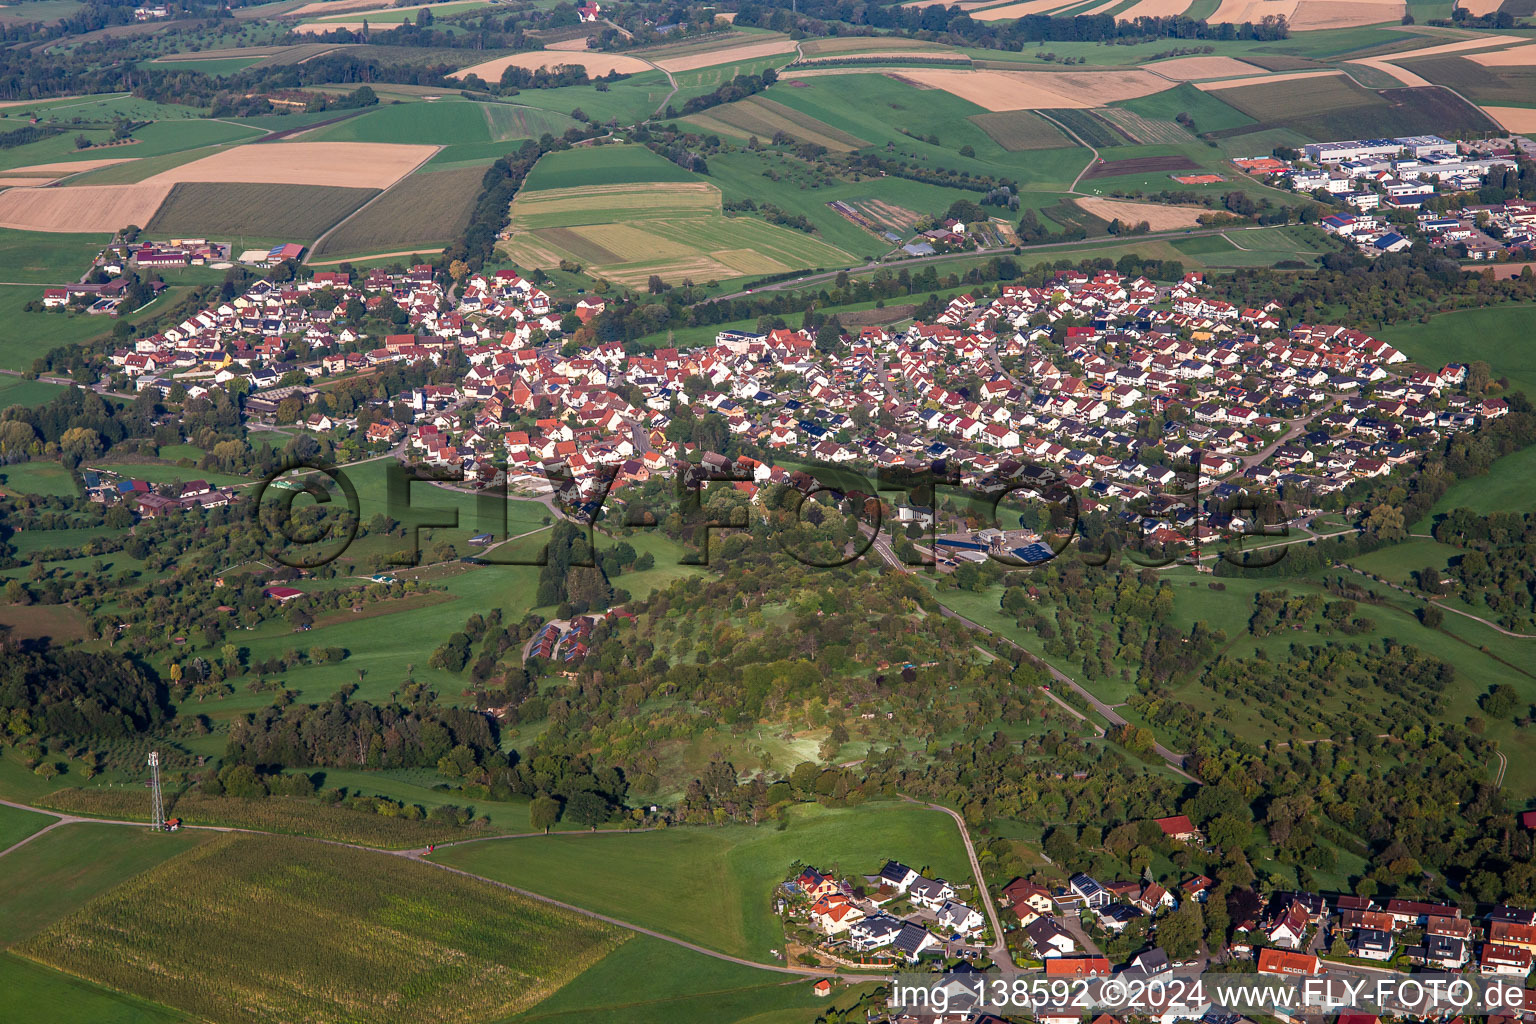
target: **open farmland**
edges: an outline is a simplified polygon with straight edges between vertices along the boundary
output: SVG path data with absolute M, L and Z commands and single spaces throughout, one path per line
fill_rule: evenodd
M 1084 143 L 1095 148 L 1103 148 L 1127 145 L 1135 141 L 1127 132 L 1103 118 L 1096 111 L 1068 108 L 1055 108 L 1042 111 L 1044 115 L 1063 126 Z
M 832 127 L 808 115 L 763 96 L 755 95 L 743 100 L 710 109 L 704 113 L 688 118 L 702 128 L 745 139 L 753 135 L 766 142 L 781 132 L 799 141 L 821 145 L 834 152 L 847 152 L 869 145 L 867 141 Z
M 588 273 L 629 286 L 641 286 L 654 274 L 670 282 L 718 280 L 849 263 L 850 254 L 810 235 L 745 216 L 727 218 L 722 214 L 720 190 L 703 182 L 647 182 L 520 193 L 513 205 L 509 240 L 502 244 L 508 256 L 523 267 L 549 268 L 566 258 L 584 265 Z
M 1467 57 L 1451 55 L 1403 62 L 1404 68 L 1434 83 L 1454 90 L 1476 103 L 1494 105 L 1526 105 L 1536 101 L 1536 66 L 1528 65 L 1500 66 L 1484 66 Z
M 1194 81 L 1256 74 L 1264 70 L 1255 65 L 1230 57 L 1221 56 L 1180 57 L 1145 65 L 1151 72 L 1176 81 Z
M 1103 119 L 1131 137 L 1137 143 L 1150 145 L 1159 144 L 1186 145 L 1192 140 L 1188 130 L 1174 121 L 1148 119 L 1133 111 L 1122 107 L 1104 107 L 1093 111 L 1094 115 Z
M 436 147 L 423 145 L 353 142 L 277 142 L 224 150 L 152 176 L 143 183 L 149 185 L 195 182 L 244 182 L 289 185 L 309 185 L 379 189 L 388 188 L 433 155 Z
M 483 168 L 469 167 L 438 171 L 423 171 L 406 178 L 325 237 L 312 256 L 389 252 L 414 245 L 438 247 L 457 236 L 467 224 L 472 213 L 485 172 Z
M 1376 91 L 1366 90 L 1343 76 L 1330 75 L 1289 81 L 1284 88 L 1275 88 L 1271 82 L 1220 89 L 1219 99 L 1254 118 L 1259 126 L 1233 130 L 1243 134 L 1263 128 L 1286 127 L 1318 140 L 1488 130 L 1495 127 L 1486 115 L 1447 90 L 1439 88 L 1407 88 Z
M 787 37 L 760 41 L 752 41 L 724 48 L 654 60 L 656 66 L 675 73 L 723 64 L 738 63 L 795 52 L 795 42 Z
M 546 133 L 558 136 L 577 123 L 565 115 L 536 108 L 505 103 L 480 103 L 493 143 L 532 138 L 537 138 Z
M 561 66 L 582 66 L 593 77 L 600 77 L 615 71 L 626 74 L 652 70 L 649 63 L 633 56 L 587 52 L 557 51 L 539 51 L 500 57 L 463 68 L 448 77 L 462 79 L 474 75 L 487 82 L 498 83 L 506 69 L 513 67 L 532 69 Z
M 1003 148 L 1011 152 L 1065 147 L 1074 144 L 1055 125 L 1029 111 L 1007 111 L 972 115 L 969 119 Z
M 1170 230 L 1197 226 L 1199 217 L 1213 212 L 1203 207 L 1167 205 L 1088 197 L 1080 197 L 1075 200 L 1078 205 L 1088 212 L 1105 221 L 1119 220 L 1123 224 L 1133 225 L 1145 220 L 1153 231 Z
M 315 1020 L 453 1022 L 495 1020 L 529 1008 L 624 941 L 627 935 L 614 928 L 407 860 L 283 837 L 230 835 L 215 839 L 110 891 L 19 947 L 21 954 L 70 973 L 219 1021 Z
M 82 186 L 74 187 L 17 187 L 0 192 L 0 227 L 46 232 L 113 232 L 128 224 L 145 224 L 151 219 L 171 190 L 171 183 L 145 183 L 134 185 Z
M 313 240 L 378 194 L 378 189 L 247 183 L 188 182 L 175 185 L 153 218 L 143 225 L 149 231 L 172 236 L 234 235 L 251 237 Z
M 1120 160 L 1101 160 L 1094 163 L 1084 176 L 1084 180 L 1090 180 L 1131 175 L 1141 175 L 1157 173 L 1170 173 L 1178 171 L 1195 170 L 1200 167 L 1187 157 L 1179 155 L 1164 155 L 1162 156 L 1134 157 Z
M 920 87 L 942 89 L 992 112 L 1023 109 L 1086 108 L 1151 94 L 1167 87 L 1166 81 L 1142 70 L 1072 71 L 1052 72 L 905 68 L 898 72 L 888 72 L 892 76 Z M 787 72 L 803 76 L 811 72 Z
M 407 143 L 442 145 L 491 142 L 492 138 L 482 105 L 456 98 L 387 105 L 305 135 L 306 140 L 337 142 Z
M 586 185 L 623 184 L 637 182 L 698 182 L 697 177 L 639 145 L 587 147 L 548 154 L 541 158 L 526 178 L 521 194 L 544 189 L 563 189 Z

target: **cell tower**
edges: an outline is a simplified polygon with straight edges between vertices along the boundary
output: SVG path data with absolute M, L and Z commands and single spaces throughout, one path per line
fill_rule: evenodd
M 165 818 L 159 766 L 160 762 L 158 752 L 150 752 L 148 756 L 148 764 L 151 775 L 150 784 L 152 789 L 153 813 L 152 827 L 156 830 L 164 830 Z

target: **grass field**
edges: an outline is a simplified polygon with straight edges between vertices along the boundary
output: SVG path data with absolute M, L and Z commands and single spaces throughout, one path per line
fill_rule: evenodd
M 73 496 L 77 491 L 68 472 L 61 464 L 50 462 L 33 462 L 8 465 L 0 468 L 0 489 L 17 491 L 23 493 L 60 496 Z
M 1113 105 L 1152 120 L 1173 121 L 1180 113 L 1188 113 L 1195 123 L 1196 131 L 1205 132 L 1235 128 L 1254 123 L 1254 119 L 1214 96 L 1185 83 L 1170 89 L 1147 96 L 1119 102 Z
M 538 108 L 507 103 L 485 103 L 481 105 L 492 143 L 539 137 L 545 133 L 559 135 L 578 123 L 567 116 Z
M 770 949 L 780 947 L 782 935 L 772 908 L 772 891 L 796 860 L 845 875 L 876 872 L 888 856 L 962 884 L 971 876 L 955 825 L 935 811 L 904 803 L 875 803 L 848 810 L 831 810 L 808 804 L 793 809 L 787 830 L 731 826 L 715 829 L 683 829 L 624 835 L 553 836 L 471 844 L 439 850 L 434 859 L 489 877 L 603 912 L 735 955 L 765 960 Z M 679 900 L 673 880 L 682 878 L 698 891 L 716 894 L 708 913 L 701 913 L 694 900 Z
M 688 119 L 706 131 L 714 131 L 741 139 L 755 137 L 765 142 L 782 133 L 798 141 L 821 145 L 834 152 L 849 152 L 869 144 L 866 140 L 832 127 L 808 115 L 761 95 L 754 95 L 743 100 L 712 108 Z
M 175 185 L 167 199 L 145 227 L 147 231 L 170 235 L 216 235 L 227 234 L 288 238 L 303 242 L 311 241 L 377 194 L 376 189 L 272 184 L 191 182 Z
M 1482 515 L 1502 511 L 1530 509 L 1536 501 L 1536 446 L 1514 452 L 1495 461 L 1488 474 L 1457 482 L 1431 508 L 1430 513 L 1413 528 L 1422 533 L 1440 516 L 1456 508 L 1468 508 Z
M 1437 368 L 1449 362 L 1465 363 L 1477 360 L 1488 361 L 1494 379 L 1507 378 L 1513 390 L 1522 390 L 1530 397 L 1536 398 L 1536 337 L 1530 328 L 1536 315 L 1536 305 L 1503 305 L 1495 307 L 1452 312 L 1432 317 L 1428 323 L 1403 323 L 1381 328 L 1379 335 L 1414 360 Z
M 456 237 L 469 222 L 485 173 L 484 167 L 473 166 L 436 171 L 425 171 L 412 174 L 388 190 L 376 201 L 339 226 L 313 253 L 315 257 L 399 251 L 415 245 L 433 249 Z
M 494 142 L 482 104 L 453 97 L 438 100 L 382 105 L 377 109 L 304 135 L 304 141 L 408 143 L 441 145 Z
M 8 377 L 2 377 L 0 381 L 0 410 L 16 405 L 36 406 L 45 404 L 66 390 L 63 386 L 42 381 Z
M 587 147 L 546 154 L 527 176 L 522 192 L 641 182 L 686 182 L 698 180 L 693 175 L 640 145 L 618 145 Z
M 10 807 L 0 806 L 0 850 L 6 849 L 50 824 L 54 819 L 46 815 Z
M 78 280 L 90 266 L 93 258 L 111 237 L 104 234 L 63 234 L 0 229 L 0 266 L 4 267 L 4 279 L 11 282 L 34 281 L 40 284 L 56 284 Z
M 784 976 L 714 959 L 642 934 L 630 940 L 540 1004 L 517 1018 L 518 1024 L 672 1024 L 695 1021 L 716 1024 L 807 1024 L 830 1007 L 812 993 L 810 979 L 786 980 Z
M 174 834 L 154 833 L 146 829 L 91 823 L 62 825 L 4 857 L 6 884 L 0 888 L 0 945 L 8 946 L 26 940 L 106 891 L 180 853 L 192 849 L 208 838 L 208 833 L 191 831 Z
M 18 1020 L 46 1021 L 50 1024 L 168 1024 L 188 1019 L 177 1011 L 104 988 L 8 953 L 0 953 L 0 991 L 5 993 L 6 1010 Z
M 1474 102 L 1482 104 L 1528 106 L 1536 99 L 1536 66 L 1486 66 L 1453 53 L 1402 62 L 1404 68 L 1432 82 L 1455 90 Z
M 1041 112 L 1043 116 L 1047 116 L 1061 124 L 1085 143 L 1098 149 L 1128 145 L 1135 141 L 1124 132 L 1089 109 L 1046 109 Z
M 23 955 L 93 981 L 174 1006 L 192 1014 L 236 1023 L 286 1019 L 451 1022 L 495 1020 L 531 1007 L 628 938 L 625 932 L 408 860 L 293 839 L 226 835 L 121 885 L 21 945 Z

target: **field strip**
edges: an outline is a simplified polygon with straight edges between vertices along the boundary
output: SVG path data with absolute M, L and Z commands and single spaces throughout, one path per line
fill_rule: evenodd
M 1536 108 L 1485 106 L 1479 108 L 1491 117 L 1507 130 L 1521 133 L 1536 132 Z
M 4 174 L 65 174 L 76 173 L 127 162 L 138 158 L 130 157 L 82 160 L 78 161 L 63 161 L 22 166 L 6 170 Z
M 421 255 L 439 254 L 445 251 L 445 247 L 426 247 L 411 250 L 352 256 L 339 259 L 333 259 L 317 261 L 305 260 L 306 265 L 318 267 L 338 266 L 347 263 L 353 263 L 393 258 L 400 258 Z
M 51 184 L 59 179 L 55 177 L 12 177 L 7 175 L 0 178 L 0 188 L 29 187 L 38 187 Z
M 669 72 L 684 72 L 724 64 L 741 62 L 796 51 L 796 42 L 787 38 L 734 46 L 723 49 L 653 61 L 656 67 Z
M 1523 66 L 1536 65 L 1536 42 L 1493 51 L 1466 55 L 1466 59 L 1486 67 Z
M 1531 43 L 1528 37 L 1505 35 L 1476 37 L 1419 49 L 1406 50 L 1384 55 L 1383 59 L 1394 60 L 1415 59 L 1428 56 L 1434 56 L 1471 50 L 1478 50 L 1508 47 L 1518 43 Z
M 350 214 L 339 221 L 315 240 L 308 250 L 311 254 L 320 250 L 324 241 L 338 229 L 388 193 L 388 187 L 360 206 Z M 412 173 L 418 170 L 439 151 L 439 147 L 418 147 L 430 149 L 409 171 L 397 178 L 395 184 L 405 180 Z
M 1144 66 L 1144 70 L 1174 81 L 1184 82 L 1263 74 L 1265 69 L 1235 58 L 1220 56 L 1196 56 L 1163 61 Z
M 315 142 L 279 141 L 253 148 L 237 146 L 145 178 L 145 184 L 175 184 L 191 182 L 283 184 L 387 189 L 420 166 L 439 151 L 439 146 L 385 143 Z
M 1295 80 L 1344 75 L 1344 71 L 1336 69 L 1324 69 L 1326 70 L 1293 72 L 1284 74 L 1259 76 L 1248 78 L 1197 83 L 1195 87 L 1203 91 L 1210 92 L 1255 85 L 1266 85 Z
M 1094 197 L 1078 197 L 1073 202 L 1087 212 L 1106 221 L 1118 220 L 1124 225 L 1132 225 L 1146 220 L 1151 230 L 1170 230 L 1199 225 L 1198 217 L 1214 212 L 1204 207 L 1170 205 L 1113 200 Z
M 1410 87 L 1428 87 L 1434 84 L 1420 76 L 1382 58 L 1362 58 L 1348 61 L 1347 63 L 1370 68 L 1383 73 Z
M 1141 17 L 1174 17 L 1183 14 L 1193 0 L 1138 0 L 1137 3 L 1120 14 L 1117 20 L 1132 21 Z
M 59 187 L 18 187 L 0 192 L 0 227 L 47 232 L 115 232 L 126 224 L 147 224 L 170 193 L 172 182 L 150 184 Z
M 535 51 L 500 57 L 472 65 L 451 73 L 448 77 L 460 79 L 475 75 L 488 82 L 499 82 L 506 68 L 517 67 L 531 70 L 566 65 L 585 67 L 590 76 L 602 76 L 614 71 L 625 75 L 653 69 L 652 63 L 636 57 L 619 54 L 605 54 L 588 51 Z

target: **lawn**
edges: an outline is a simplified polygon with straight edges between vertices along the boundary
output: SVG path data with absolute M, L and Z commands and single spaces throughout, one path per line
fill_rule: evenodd
M 42 381 L 0 376 L 0 410 L 16 405 L 32 407 L 44 405 L 66 390 L 63 386 Z
M 1455 508 L 1469 508 L 1480 514 L 1502 511 L 1530 509 L 1536 501 L 1536 446 L 1519 450 L 1496 460 L 1486 475 L 1458 481 L 1432 507 L 1427 516 L 1413 527 L 1414 532 L 1426 532 L 1437 518 Z
M 50 816 L 16 808 L 0 805 L 0 850 L 4 850 L 42 829 L 55 820 Z
M 77 492 L 69 472 L 60 463 L 48 462 L 32 462 L 8 465 L 0 468 L 0 490 L 13 490 L 18 492 L 43 495 L 73 497 Z
M 63 825 L 4 857 L 6 885 L 0 888 L 0 945 L 7 946 L 28 939 L 92 899 L 136 875 L 202 843 L 210 834 L 193 830 L 175 834 L 154 833 L 145 828 L 88 823 Z
M 35 360 L 56 347 L 92 339 L 107 333 L 122 319 L 133 322 L 155 314 L 176 301 L 186 290 L 174 285 L 149 305 L 123 319 L 67 311 L 25 312 L 26 304 L 41 299 L 41 288 L 33 285 L 0 285 L 0 329 L 0 369 L 30 370 Z
M 630 937 L 624 931 L 402 858 L 273 836 L 225 835 L 121 885 L 21 944 L 23 955 L 90 980 L 230 1024 L 299 1019 L 369 1022 L 466 1022 L 498 1020 L 536 1004 Z
M 187 1020 L 184 1015 L 174 1010 L 101 987 L 8 953 L 0 953 L 0 991 L 4 991 L 7 1010 L 17 1020 L 45 1021 L 49 1024 L 166 1024 Z
M 109 240 L 107 235 L 32 232 L 0 227 L 0 264 L 4 280 L 15 282 L 34 281 L 40 284 L 61 284 L 77 281 L 90 268 L 92 260 Z M 40 290 L 34 290 L 33 298 L 40 298 Z
M 961 884 L 971 875 L 957 828 L 940 813 L 910 804 L 880 802 L 842 811 L 802 804 L 790 813 L 788 828 L 729 826 L 712 829 L 683 828 L 647 833 L 556 836 L 478 843 L 442 849 L 433 858 L 463 869 L 596 910 L 738 956 L 767 960 L 769 950 L 782 947 L 782 931 L 772 908 L 772 891 L 797 861 L 845 875 L 876 872 L 889 857 Z M 692 892 L 709 894 L 709 910 L 703 913 L 697 900 L 678 899 L 677 881 L 682 878 Z

